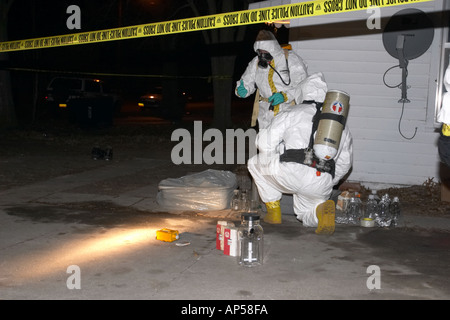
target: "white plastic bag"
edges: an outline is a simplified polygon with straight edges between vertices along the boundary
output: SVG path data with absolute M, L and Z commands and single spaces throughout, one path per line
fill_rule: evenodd
M 177 178 L 169 178 L 161 181 L 158 189 L 157 201 L 162 209 L 170 211 L 194 211 L 221 210 L 229 208 L 233 191 L 237 186 L 237 182 L 235 174 L 229 171 L 225 171 L 208 169 L 202 172 L 192 174 Z

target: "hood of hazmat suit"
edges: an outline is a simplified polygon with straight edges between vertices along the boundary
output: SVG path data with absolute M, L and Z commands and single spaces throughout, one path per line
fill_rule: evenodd
M 312 121 L 316 111 L 316 104 L 300 104 L 287 109 L 275 117 L 267 128 L 260 131 L 257 136 L 256 143 L 260 153 L 248 160 L 248 167 L 256 185 L 262 201 L 266 203 L 280 200 L 283 193 L 293 194 L 294 210 L 298 219 L 302 221 L 305 226 L 317 227 L 318 221 L 315 213 L 318 205 L 328 200 L 332 192 L 332 188 L 349 172 L 353 160 L 352 137 L 347 125 L 344 129 L 339 149 L 335 158 L 335 177 L 328 173 L 318 174 L 316 169 L 300 163 L 290 162 L 280 162 L 280 155 L 289 149 L 303 149 L 308 147 L 312 130 Z M 326 91 L 326 83 L 317 80 L 321 77 L 316 76 L 311 78 L 312 84 L 304 84 L 310 91 L 305 91 L 304 96 L 311 100 L 320 101 L 323 97 L 323 91 Z M 321 90 L 317 89 L 321 86 Z
M 272 32 L 264 30 L 259 32 L 259 33 L 254 44 L 254 50 L 257 54 L 259 49 L 267 52 L 271 54 L 275 61 L 275 64 L 281 65 L 286 59 L 284 51 L 278 42 L 276 38 Z
M 241 78 L 236 84 L 236 89 L 242 84 L 248 92 L 243 98 L 250 97 L 258 88 L 261 98 L 258 119 L 260 123 L 260 128 L 266 127 L 277 113 L 269 111 L 270 103 L 266 101 L 274 94 L 278 92 L 284 94 L 286 98 L 284 102 L 279 105 L 280 113 L 282 109 L 295 103 L 298 93 L 298 86 L 307 76 L 307 66 L 299 56 L 292 50 L 284 50 L 270 31 L 264 30 L 260 31 L 254 44 L 254 49 L 256 53 L 260 50 L 268 52 L 273 58 L 270 66 L 264 68 L 258 65 L 259 60 L 258 56 L 254 57 L 249 63 Z
M 296 99 L 296 104 L 300 104 L 304 101 L 309 101 L 324 102 L 327 92 L 327 85 L 325 81 L 323 73 L 318 72 L 311 75 L 304 79 L 297 88 L 295 93 Z

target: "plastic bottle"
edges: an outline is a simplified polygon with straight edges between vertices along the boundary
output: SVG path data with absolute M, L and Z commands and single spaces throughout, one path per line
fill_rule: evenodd
M 240 246 L 240 254 L 238 259 L 238 263 L 243 266 L 250 267 L 261 265 L 263 264 L 263 229 L 260 223 L 260 216 L 254 213 L 243 213 L 241 217 L 241 224 L 239 228 L 238 235 L 239 242 Z
M 348 205 L 347 212 L 347 218 L 348 224 L 360 224 L 360 220 L 362 215 L 362 211 L 361 204 L 360 200 L 356 197 L 352 197 Z
M 375 201 L 378 203 L 380 200 L 379 196 L 377 195 L 377 191 L 373 189 L 372 188 L 371 193 L 374 197 Z
M 231 201 L 231 209 L 234 211 L 240 211 L 241 206 L 240 205 L 240 199 L 239 190 L 237 189 L 235 189 L 233 193 L 233 195 Z
M 394 197 L 392 202 L 391 205 L 391 211 L 392 219 L 391 226 L 396 227 L 398 226 L 400 218 L 401 211 L 399 198 L 398 197 Z
M 376 220 L 377 224 L 381 227 L 388 227 L 391 225 L 392 217 L 390 210 L 390 199 L 388 194 L 385 194 L 381 199 L 378 205 L 379 209 L 379 215 Z
M 336 206 L 335 217 L 335 222 L 339 224 L 347 224 L 348 221 L 347 216 L 347 209 L 349 201 L 348 192 L 345 192 L 345 195 L 343 192 L 338 198 L 338 205 Z
M 361 220 L 361 226 L 366 227 L 373 227 L 375 224 L 375 220 L 378 215 L 378 204 L 375 198 L 375 194 L 370 194 L 364 208 L 363 218 Z
M 363 204 L 361 200 L 361 194 L 357 192 L 355 192 L 355 196 L 357 201 L 360 205 L 361 209 L 363 206 Z
M 335 223 L 342 224 L 347 224 L 348 221 L 346 209 L 337 209 L 335 213 Z

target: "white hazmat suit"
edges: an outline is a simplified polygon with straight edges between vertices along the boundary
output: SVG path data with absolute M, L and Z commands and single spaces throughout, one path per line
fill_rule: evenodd
M 441 161 L 450 167 L 450 64 L 445 71 L 444 78 L 444 85 L 446 90 L 443 94 L 442 105 L 437 117 L 438 122 L 443 123 L 440 131 L 440 136 L 438 140 L 438 150 Z
M 352 165 L 352 137 L 348 128 L 344 127 L 338 152 L 335 158 L 335 170 L 334 179 L 330 173 L 319 172 L 314 168 L 300 163 L 290 162 L 280 162 L 280 155 L 289 149 L 303 149 L 308 147 L 312 130 L 312 121 L 317 109 L 315 104 L 300 104 L 284 110 L 275 117 L 267 128 L 260 131 L 257 136 L 256 143 L 260 153 L 248 160 L 248 168 L 258 189 L 259 195 L 264 203 L 272 203 L 281 199 L 283 193 L 293 194 L 293 204 L 295 213 L 304 226 L 317 227 L 318 221 L 316 214 L 317 206 L 327 201 L 330 197 L 333 188 L 348 172 Z M 323 102 L 327 89 L 321 74 L 316 74 L 303 81 L 302 88 L 304 101 L 311 100 Z
M 238 97 L 245 98 L 251 96 L 258 88 L 260 96 L 258 120 L 259 128 L 266 128 L 277 114 L 289 106 L 300 103 L 302 101 L 296 101 L 298 90 L 296 90 L 301 81 L 307 77 L 307 67 L 301 58 L 291 50 L 286 52 L 279 44 L 274 35 L 270 31 L 263 30 L 259 34 L 254 46 L 255 53 L 261 50 L 269 53 L 273 58 L 270 64 L 264 68 L 258 65 L 259 60 L 258 56 L 251 60 L 241 78 L 237 83 L 235 92 Z M 273 111 L 269 110 L 271 104 L 268 100 L 276 93 L 282 93 L 285 98 L 283 102 L 275 106 Z M 244 94 L 239 94 L 237 89 L 241 86 L 245 88 Z

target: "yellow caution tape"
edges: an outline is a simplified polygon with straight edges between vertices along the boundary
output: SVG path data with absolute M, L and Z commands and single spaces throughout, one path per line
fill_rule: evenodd
M 160 22 L 126 27 L 85 32 L 55 36 L 4 42 L 0 42 L 0 52 L 6 52 L 87 44 L 122 40 L 190 32 L 204 30 L 231 27 L 293 19 L 364 10 L 374 7 L 380 8 L 434 1 L 435 0 L 317 0 L 292 4 L 239 11 L 185 19 Z

